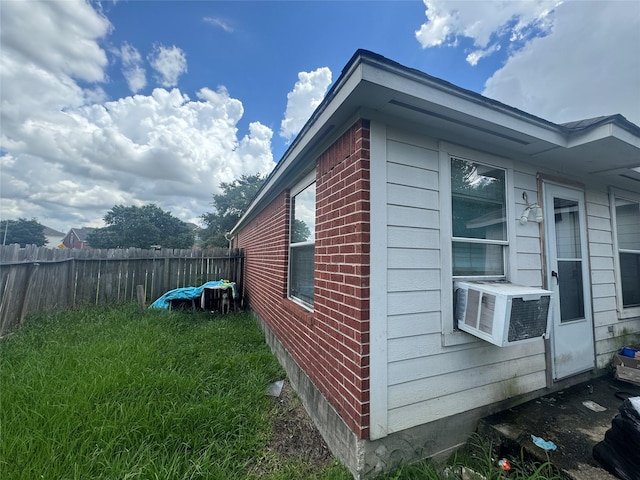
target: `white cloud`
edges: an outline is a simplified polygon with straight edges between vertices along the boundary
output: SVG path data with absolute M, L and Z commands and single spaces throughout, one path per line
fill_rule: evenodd
M 204 88 L 198 93 L 199 101 L 193 101 L 176 89 L 169 91 L 158 88 L 149 96 L 137 95 L 106 103 L 84 106 L 39 119 L 32 119 L 22 124 L 20 144 L 11 149 L 10 158 L 3 159 L 3 196 L 18 194 L 29 208 L 42 211 L 54 205 L 61 209 L 83 211 L 86 223 L 102 215 L 116 203 L 129 204 L 155 203 L 168 210 L 189 212 L 189 216 L 183 220 L 193 221 L 208 209 L 212 193 L 217 193 L 220 182 L 230 182 L 246 173 L 267 173 L 274 166 L 271 151 L 272 130 L 258 123 L 251 123 L 248 136 L 237 139 L 237 124 L 243 113 L 242 104 L 223 89 L 214 92 Z M 199 206 L 195 211 L 185 207 L 185 203 Z M 19 180 L 26 176 L 30 178 L 28 186 Z
M 120 54 L 123 66 L 122 71 L 130 90 L 135 94 L 146 86 L 146 72 L 142 65 L 142 57 L 136 48 L 126 43 L 121 47 Z
M 470 53 L 466 56 L 466 61 L 473 66 L 476 66 L 479 60 L 483 58 L 492 54 L 501 49 L 500 44 L 494 42 L 494 44 L 484 49 L 477 50 Z
M 0 18 L 0 41 L 2 48 L 0 63 L 2 143 L 6 137 L 12 137 L 16 140 L 14 128 L 35 112 L 44 111 L 56 111 L 69 106 L 80 106 L 90 98 L 94 99 L 102 95 L 100 88 L 95 85 L 82 89 L 76 81 L 99 82 L 105 79 L 104 69 L 107 65 L 107 55 L 97 42 L 112 29 L 109 21 L 97 13 L 83 0 L 61 2 L 39 1 L 22 2 L 18 1 L 3 2 Z
M 187 63 L 185 53 L 179 48 L 175 46 L 168 47 L 162 46 L 156 46 L 148 58 L 152 67 L 158 73 L 160 84 L 165 87 L 172 87 L 177 85 L 179 76 L 187 72 Z
M 621 113 L 631 121 L 640 125 L 640 56 L 638 50 L 640 43 L 640 5 L 636 2 L 604 1 L 600 2 L 567 2 L 558 8 L 554 15 L 553 32 L 545 37 L 531 40 L 522 49 L 511 56 L 503 67 L 486 82 L 483 94 L 555 122 L 565 122 L 609 114 Z
M 64 75 L 90 82 L 104 81 L 104 68 L 107 63 L 106 55 L 95 41 L 110 32 L 111 26 L 108 20 L 94 11 L 87 2 L 79 0 L 61 2 L 41 1 L 22 2 L 18 1 L 3 2 L 2 9 L 0 38 L 3 48 L 3 54 L 20 63 L 34 65 L 54 75 Z
M 304 125 L 314 111 L 321 102 L 331 82 L 332 76 L 331 70 L 327 67 L 322 67 L 312 72 L 299 72 L 298 79 L 292 91 L 288 93 L 287 98 L 288 100 L 285 115 L 281 123 L 280 136 L 289 140 L 297 134 Z
M 524 40 L 534 33 L 548 33 L 550 26 L 548 16 L 557 5 L 562 4 L 561 0 L 515 1 L 479 1 L 471 2 L 467 0 L 425 0 L 427 21 L 415 33 L 417 39 L 423 48 L 439 46 L 457 46 L 460 37 L 470 38 L 479 51 L 484 51 L 494 36 L 508 37 L 511 42 Z M 466 59 L 471 63 L 491 52 L 486 50 L 484 55 L 472 54 Z
M 543 118 L 559 123 L 609 114 L 621 113 L 636 124 L 640 124 L 640 57 L 637 52 L 640 41 L 640 3 L 633 1 L 562 1 L 554 0 L 526 1 L 491 1 L 425 0 L 427 20 L 415 34 L 423 48 L 442 46 L 458 46 L 462 37 L 471 39 L 475 48 L 466 52 L 466 60 L 472 65 L 500 50 L 506 49 L 507 58 L 503 65 L 487 80 L 483 94 Z
M 203 21 L 212 25 L 216 27 L 218 27 L 222 29 L 226 32 L 231 33 L 233 32 L 233 28 L 229 22 L 221 18 L 213 17 L 205 17 L 204 16 Z
M 107 56 L 99 44 L 109 32 L 111 24 L 82 1 L 74 2 L 2 2 L 2 53 L 0 66 L 2 130 L 0 134 L 0 189 L 3 218 L 34 217 L 46 225 L 62 231 L 81 226 L 102 226 L 102 216 L 116 204 L 135 205 L 154 203 L 185 221 L 198 222 L 201 214 L 211 209 L 211 195 L 219 192 L 219 183 L 233 181 L 243 174 L 266 173 L 274 166 L 271 150 L 272 130 L 257 122 L 250 123 L 249 133 L 238 136 L 238 124 L 244 113 L 243 105 L 222 87 L 215 91 L 203 87 L 192 100 L 178 89 L 157 88 L 149 95 L 134 95 L 108 101 L 99 81 L 106 80 Z M 166 83 L 173 83 L 187 69 L 184 53 L 178 48 L 158 47 L 153 58 Z M 142 59 L 134 46 L 125 45 L 116 53 L 124 67 L 137 66 Z M 131 77 L 130 85 L 133 90 L 140 87 L 142 79 Z M 37 37 L 37 48 L 30 47 L 30 36 Z

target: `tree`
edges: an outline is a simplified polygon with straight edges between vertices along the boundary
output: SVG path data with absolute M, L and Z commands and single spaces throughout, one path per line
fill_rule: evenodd
M 7 245 L 17 243 L 24 247 L 28 244 L 39 246 L 44 246 L 47 242 L 44 232 L 44 226 L 39 223 L 36 219 L 26 220 L 24 217 L 17 220 L 6 220 L 0 221 L 0 233 L 3 245 Z
M 291 238 L 292 243 L 299 242 L 304 242 L 310 239 L 311 235 L 311 232 L 307 224 L 303 221 L 299 219 L 294 219 L 293 228 Z
M 92 248 L 125 248 L 134 247 L 147 249 L 157 245 L 168 248 L 192 248 L 194 241 L 194 234 L 189 225 L 161 209 L 154 204 L 149 204 L 142 207 L 117 205 L 107 213 L 103 219 L 107 227 L 95 229 L 87 235 L 87 241 Z
M 225 236 L 235 225 L 244 213 L 264 182 L 265 177 L 259 174 L 253 175 L 243 175 L 238 179 L 230 183 L 224 182 L 220 183 L 221 194 L 214 194 L 212 204 L 215 211 L 203 214 L 202 218 L 206 226 L 202 233 L 202 241 L 204 246 L 213 246 L 224 247 L 228 246 L 228 241 Z

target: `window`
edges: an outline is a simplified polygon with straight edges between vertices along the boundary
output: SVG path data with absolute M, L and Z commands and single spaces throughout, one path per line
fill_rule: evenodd
M 506 173 L 504 169 L 483 165 L 463 159 L 451 158 L 451 210 L 452 232 L 452 272 L 454 277 L 484 277 L 505 278 L 505 249 L 508 244 L 506 214 Z
M 296 193 L 292 193 L 291 206 L 291 227 L 289 257 L 289 296 L 309 308 L 313 308 L 314 296 L 314 263 L 315 241 L 315 202 L 316 192 L 315 183 L 311 183 Z
M 617 195 L 613 197 L 615 202 L 615 224 L 619 266 L 620 284 L 619 296 L 621 297 L 622 308 L 640 307 L 640 202 Z

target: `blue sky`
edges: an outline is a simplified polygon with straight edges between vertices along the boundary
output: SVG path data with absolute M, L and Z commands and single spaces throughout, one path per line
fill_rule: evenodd
M 36 218 L 43 224 L 65 232 L 71 227 L 102 226 L 102 217 L 112 206 L 154 203 L 185 221 L 199 222 L 199 215 L 211 210 L 211 195 L 219 192 L 219 182 L 229 182 L 243 174 L 268 173 L 356 50 L 360 47 L 552 121 L 563 122 L 618 112 L 640 124 L 640 3 L 636 1 L 440 1 L 161 1 L 1 0 L 0 5 L 2 130 L 0 134 L 0 214 L 3 219 Z
M 496 55 L 476 67 L 471 66 L 462 55 L 456 55 L 448 48 L 422 50 L 414 34 L 425 16 L 425 5 L 419 1 L 279 1 L 208 2 L 204 1 L 160 2 L 137 1 L 102 5 L 114 28 L 109 40 L 116 46 L 126 42 L 136 47 L 143 56 L 152 52 L 155 45 L 177 46 L 187 54 L 188 71 L 180 76 L 179 89 L 190 96 L 205 85 L 211 88 L 224 85 L 232 97 L 240 99 L 244 107 L 244 116 L 238 125 L 243 131 L 251 120 L 258 119 L 277 133 L 287 104 L 287 97 L 300 71 L 311 72 L 320 67 L 329 67 L 334 81 L 357 48 L 365 48 L 404 64 L 443 78 L 455 79 L 457 85 L 482 92 L 484 82 L 504 59 L 504 55 Z M 111 80 L 108 91 L 111 97 L 116 98 L 131 94 L 115 62 L 108 71 Z M 285 148 L 286 140 L 275 134 L 272 141 L 275 160 L 279 159 Z M 459 50 L 470 49 L 473 41 L 461 37 Z M 155 85 L 150 81 L 139 93 L 149 93 Z M 147 19 L 141 30 L 140 19 Z

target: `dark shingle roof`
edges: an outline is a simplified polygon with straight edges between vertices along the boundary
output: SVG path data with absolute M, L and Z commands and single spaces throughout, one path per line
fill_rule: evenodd
M 560 126 L 573 132 L 581 131 L 597 127 L 609 123 L 615 124 L 635 135 L 640 135 L 640 127 L 629 121 L 622 114 L 616 114 L 614 115 L 608 115 L 574 121 L 560 124 Z
M 94 230 L 96 229 L 92 227 L 83 227 L 81 228 L 72 228 L 71 230 L 76 234 L 80 241 L 85 241 L 88 234 Z

